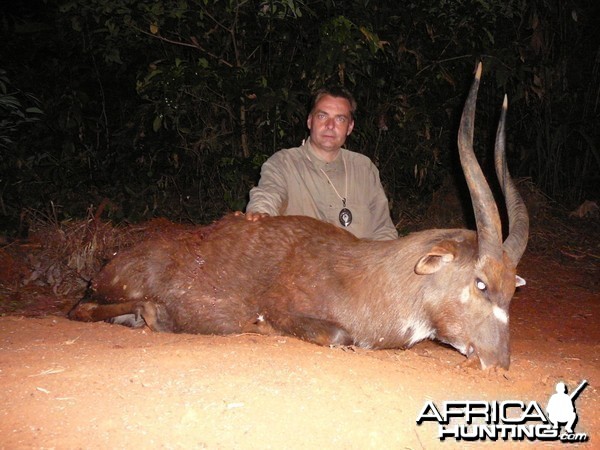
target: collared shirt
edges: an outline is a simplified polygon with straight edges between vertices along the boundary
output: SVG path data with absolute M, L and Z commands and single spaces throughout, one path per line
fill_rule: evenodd
M 390 217 L 388 201 L 381 184 L 378 170 L 368 157 L 342 148 L 335 161 L 327 162 L 318 157 L 312 148 L 309 139 L 299 147 L 281 150 L 274 154 L 262 165 L 260 183 L 250 191 L 250 200 L 246 212 L 262 212 L 273 216 L 280 215 L 307 215 L 334 224 L 351 232 L 358 237 L 379 240 L 397 239 L 398 235 Z M 347 199 L 345 207 L 352 212 L 352 223 L 347 227 L 343 227 L 338 218 L 343 206 L 343 198 Z

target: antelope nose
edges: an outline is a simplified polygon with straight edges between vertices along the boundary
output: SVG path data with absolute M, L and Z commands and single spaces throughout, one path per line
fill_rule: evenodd
M 478 358 L 480 363 L 481 369 L 494 368 L 500 368 L 508 370 L 510 363 L 510 352 L 503 352 L 496 349 L 491 351 L 484 349 L 479 349 L 471 345 L 470 348 L 473 348 L 473 352 Z

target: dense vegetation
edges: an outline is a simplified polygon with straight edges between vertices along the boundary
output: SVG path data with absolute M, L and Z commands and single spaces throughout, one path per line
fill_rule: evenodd
M 530 178 L 549 196 L 569 204 L 598 195 L 600 164 L 600 46 L 596 25 L 600 7 L 598 0 L 412 0 L 408 1 L 330 0 L 34 0 L 5 5 L 0 15 L 0 229 L 14 233 L 24 208 L 49 211 L 58 218 L 83 217 L 88 208 L 109 199 L 104 214 L 114 220 L 138 220 L 158 215 L 204 223 L 231 209 L 242 209 L 263 161 L 277 149 L 298 145 L 307 133 L 305 123 L 310 92 L 324 83 L 342 83 L 353 91 L 359 102 L 357 125 L 347 147 L 367 154 L 377 163 L 396 218 L 408 200 L 425 199 L 449 173 L 457 173 L 454 148 L 458 119 L 476 61 L 483 58 L 486 71 L 479 103 L 477 144 L 483 158 L 488 155 L 503 94 L 510 96 L 509 156 L 513 174 Z

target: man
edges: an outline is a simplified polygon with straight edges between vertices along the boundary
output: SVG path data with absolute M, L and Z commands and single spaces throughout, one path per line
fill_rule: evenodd
M 367 156 L 341 148 L 354 128 L 354 113 L 356 109 L 356 102 L 351 94 L 343 87 L 319 90 L 314 98 L 312 108 L 306 122 L 311 136 L 299 147 L 281 150 L 273 155 L 262 165 L 260 183 L 250 191 L 250 201 L 246 209 L 246 219 L 254 221 L 270 215 L 306 215 L 331 223 L 348 230 L 358 237 L 377 240 L 396 239 L 398 235 L 390 217 L 388 203 L 380 181 L 378 170 Z

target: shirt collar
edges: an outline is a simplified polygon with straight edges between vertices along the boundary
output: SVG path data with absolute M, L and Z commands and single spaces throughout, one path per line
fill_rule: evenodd
M 310 137 L 308 137 L 303 143 L 304 150 L 307 157 L 314 164 L 317 169 L 321 169 L 326 167 L 331 168 L 336 168 L 343 165 L 343 161 L 341 155 L 345 151 L 342 147 L 335 160 L 331 162 L 327 162 L 325 161 L 315 153 L 310 141 Z

